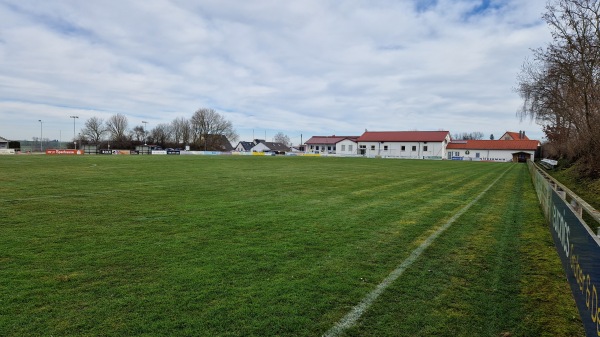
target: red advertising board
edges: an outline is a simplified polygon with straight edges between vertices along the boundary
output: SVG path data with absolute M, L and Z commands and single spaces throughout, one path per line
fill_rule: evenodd
M 83 155 L 85 151 L 81 150 L 69 149 L 47 149 L 46 152 L 47 155 Z

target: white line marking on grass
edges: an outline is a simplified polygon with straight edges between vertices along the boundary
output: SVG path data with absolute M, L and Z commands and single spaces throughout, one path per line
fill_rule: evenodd
M 329 330 L 322 336 L 327 337 L 339 336 L 344 331 L 354 325 L 359 318 L 364 314 L 378 297 L 397 279 L 401 276 L 406 269 L 412 265 L 423 252 L 426 249 L 432 244 L 435 239 L 447 229 L 462 215 L 473 205 L 507 173 L 507 172 L 515 166 L 512 166 L 499 176 L 484 190 L 474 199 L 460 210 L 426 239 L 422 244 L 412 251 L 410 255 L 394 270 L 371 292 L 366 296 L 348 313 Z

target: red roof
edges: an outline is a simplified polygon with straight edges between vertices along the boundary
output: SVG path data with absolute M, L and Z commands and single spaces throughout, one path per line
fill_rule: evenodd
M 484 150 L 524 150 L 535 151 L 538 147 L 540 143 L 536 140 L 466 140 L 464 141 L 453 141 L 447 145 L 447 149 L 461 149 Z
M 305 144 L 336 144 L 341 141 L 347 139 L 349 139 L 355 141 L 360 136 L 337 136 L 333 135 L 335 136 L 315 136 L 311 137 L 308 141 L 305 142 Z
M 440 142 L 444 141 L 449 134 L 449 131 L 366 131 L 358 139 L 359 142 Z
M 529 138 L 525 135 L 524 131 L 521 135 L 520 132 L 514 132 L 506 131 L 504 135 L 499 138 L 499 140 L 508 140 L 510 139 L 505 139 L 507 135 L 512 140 L 529 140 Z

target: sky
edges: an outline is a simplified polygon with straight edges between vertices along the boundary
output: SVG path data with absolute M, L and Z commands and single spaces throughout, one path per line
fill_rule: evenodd
M 69 0 L 44 1 L 32 0 L 0 0 L 0 136 L 12 140 L 31 140 L 35 137 L 71 141 L 90 117 L 106 119 L 115 114 L 125 114 L 131 127 L 146 125 L 148 131 L 160 123 L 169 123 L 179 117 L 190 118 L 199 108 L 211 108 L 231 121 L 241 140 L 249 141 L 255 138 L 270 140 L 278 131 L 287 135 L 295 145 L 316 135 L 360 135 L 365 131 L 447 130 L 452 133 L 478 132 L 498 138 L 506 131 L 524 130 L 530 138 L 542 139 L 541 127 L 529 120 L 521 121 L 516 114 L 523 101 L 515 91 L 521 65 L 532 56 L 531 49 L 546 46 L 552 37 L 541 17 L 547 0 L 352 0 L 342 1 L 320 0 L 285 1 L 271 0 L 113 0 L 91 1 Z

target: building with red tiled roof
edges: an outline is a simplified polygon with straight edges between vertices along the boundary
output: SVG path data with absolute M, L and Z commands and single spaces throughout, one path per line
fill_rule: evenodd
M 521 140 L 470 140 L 454 141 L 448 144 L 447 149 L 447 158 L 457 160 L 481 160 L 486 161 L 515 162 L 523 162 L 529 159 L 534 160 L 535 154 L 538 149 L 540 142 L 536 140 L 523 139 Z
M 507 132 L 498 139 L 501 140 L 531 140 L 525 135 L 525 131 L 513 132 L 507 131 Z
M 357 154 L 357 148 L 356 140 L 360 136 L 337 136 L 333 135 L 331 136 L 314 136 L 305 142 L 305 152 L 308 153 L 332 154 L 347 155 L 353 155 Z
M 359 154 L 369 156 L 376 156 L 398 158 L 431 159 L 443 159 L 446 153 L 446 145 L 451 141 L 450 131 L 366 131 L 357 140 L 359 147 Z

